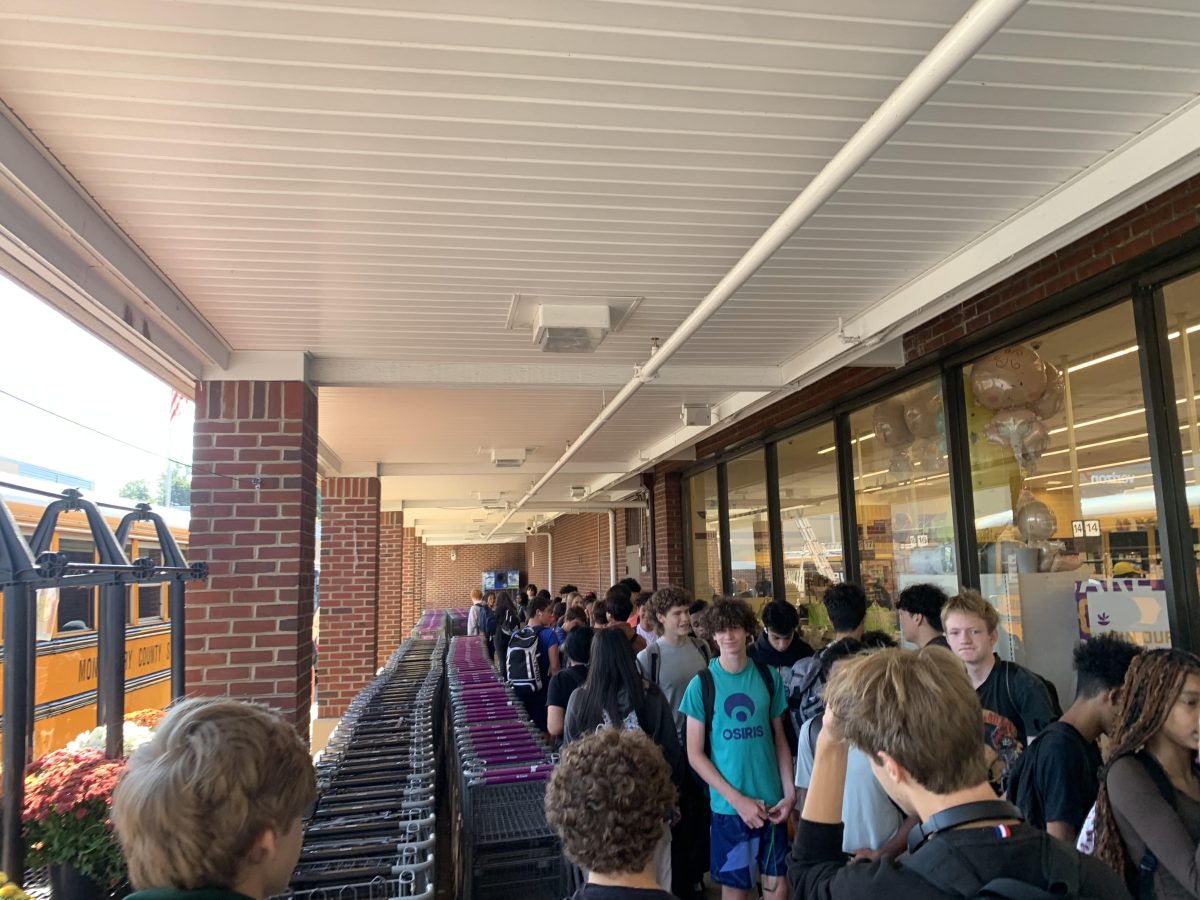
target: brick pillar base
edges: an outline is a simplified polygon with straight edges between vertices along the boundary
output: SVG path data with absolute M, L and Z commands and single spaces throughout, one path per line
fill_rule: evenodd
M 383 665 L 391 654 L 403 640 L 405 634 L 402 623 L 403 591 L 403 512 L 382 512 L 380 521 L 379 578 L 379 593 L 376 665 Z
M 655 582 L 659 587 L 684 585 L 684 531 L 681 475 L 677 472 L 655 473 L 653 497 L 655 540 L 654 568 Z
M 380 485 L 378 477 L 333 477 L 322 482 L 321 591 L 317 693 L 318 715 L 322 717 L 340 716 L 353 698 L 374 675 L 376 662 L 380 537 Z
M 197 387 L 189 554 L 193 560 L 209 562 L 210 576 L 206 584 L 189 589 L 187 597 L 187 690 L 192 695 L 232 695 L 274 706 L 307 738 L 311 700 L 314 537 L 316 510 L 317 409 L 315 392 L 299 381 L 249 382 L 200 382 Z

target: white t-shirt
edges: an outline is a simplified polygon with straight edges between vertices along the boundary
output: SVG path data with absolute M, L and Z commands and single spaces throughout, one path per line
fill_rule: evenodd
M 845 789 L 842 809 L 844 828 L 843 851 L 849 854 L 861 849 L 878 850 L 893 836 L 903 821 L 903 815 L 880 786 L 872 771 L 868 757 L 854 747 L 850 747 L 848 754 Z M 807 790 L 811 782 L 813 763 L 810 739 L 811 726 L 814 720 L 810 719 L 801 726 L 798 742 L 795 779 L 795 787 Z

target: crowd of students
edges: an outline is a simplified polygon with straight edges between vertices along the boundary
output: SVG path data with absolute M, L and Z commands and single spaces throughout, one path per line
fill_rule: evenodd
M 1144 650 L 1113 636 L 1094 637 L 1075 648 L 1076 693 L 1063 713 L 1052 685 L 1032 671 L 995 655 L 999 624 L 993 607 L 972 590 L 948 597 L 932 584 L 911 585 L 896 598 L 904 650 L 889 635 L 866 630 L 867 599 L 856 584 L 831 584 L 823 600 L 834 639 L 818 650 L 802 641 L 796 608 L 779 600 L 767 603 L 760 617 L 739 597 L 694 604 L 686 591 L 668 586 L 649 595 L 627 580 L 594 600 L 567 585 L 556 599 L 532 585 L 521 598 L 475 596 L 469 627 L 490 640 L 495 663 L 562 756 L 547 788 L 546 811 L 568 857 L 587 874 L 576 900 L 686 900 L 704 895 L 706 877 L 726 898 L 888 898 L 1200 898 L 1200 658 L 1181 650 Z M 192 701 L 172 710 L 152 742 L 134 755 L 112 811 L 136 887 L 162 889 L 138 900 L 259 898 L 281 888 L 298 849 L 300 812 L 312 797 L 312 766 L 282 722 L 263 710 L 227 701 Z M 1108 736 L 1107 765 L 1099 747 Z

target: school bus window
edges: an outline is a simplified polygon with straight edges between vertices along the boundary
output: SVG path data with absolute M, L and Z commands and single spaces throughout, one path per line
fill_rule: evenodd
M 137 589 L 137 599 L 138 619 L 139 623 L 163 619 L 162 606 L 163 589 L 161 584 L 138 584 Z M 163 556 L 159 548 L 140 545 L 139 556 L 152 558 L 157 566 L 162 564 Z
M 95 606 L 94 602 L 95 588 L 64 588 L 59 590 L 57 614 L 57 632 L 64 633 L 95 630 Z M 62 537 L 59 542 L 59 551 L 66 554 L 69 561 L 78 562 L 95 562 L 94 543 L 89 539 Z

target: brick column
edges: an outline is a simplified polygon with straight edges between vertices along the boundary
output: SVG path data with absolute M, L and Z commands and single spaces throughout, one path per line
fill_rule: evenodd
M 417 605 L 417 554 L 418 540 L 414 528 L 404 527 L 402 531 L 402 571 L 401 575 L 402 609 L 401 619 L 402 637 L 407 637 L 416 625 L 420 615 L 420 610 Z
M 322 481 L 321 593 L 317 694 L 318 714 L 323 717 L 339 716 L 358 692 L 374 675 L 376 662 L 380 537 L 380 485 L 378 477 L 335 477 Z
M 653 526 L 655 530 L 655 556 L 653 563 L 657 587 L 684 586 L 684 531 L 681 475 L 677 472 L 655 473 L 653 497 Z
M 308 737 L 312 674 L 312 635 L 317 436 L 317 405 L 314 391 L 301 381 L 212 381 L 197 385 L 189 554 L 192 560 L 209 562 L 210 576 L 206 583 L 189 589 L 187 597 L 187 689 L 193 695 L 229 695 L 274 706 Z
M 414 541 L 414 560 L 415 568 L 414 591 L 414 625 L 427 607 L 426 547 L 421 537 L 416 537 Z
M 380 520 L 379 551 L 379 581 L 376 665 L 383 665 L 391 654 L 403 640 L 405 633 L 402 626 L 403 592 L 403 512 L 382 512 Z

